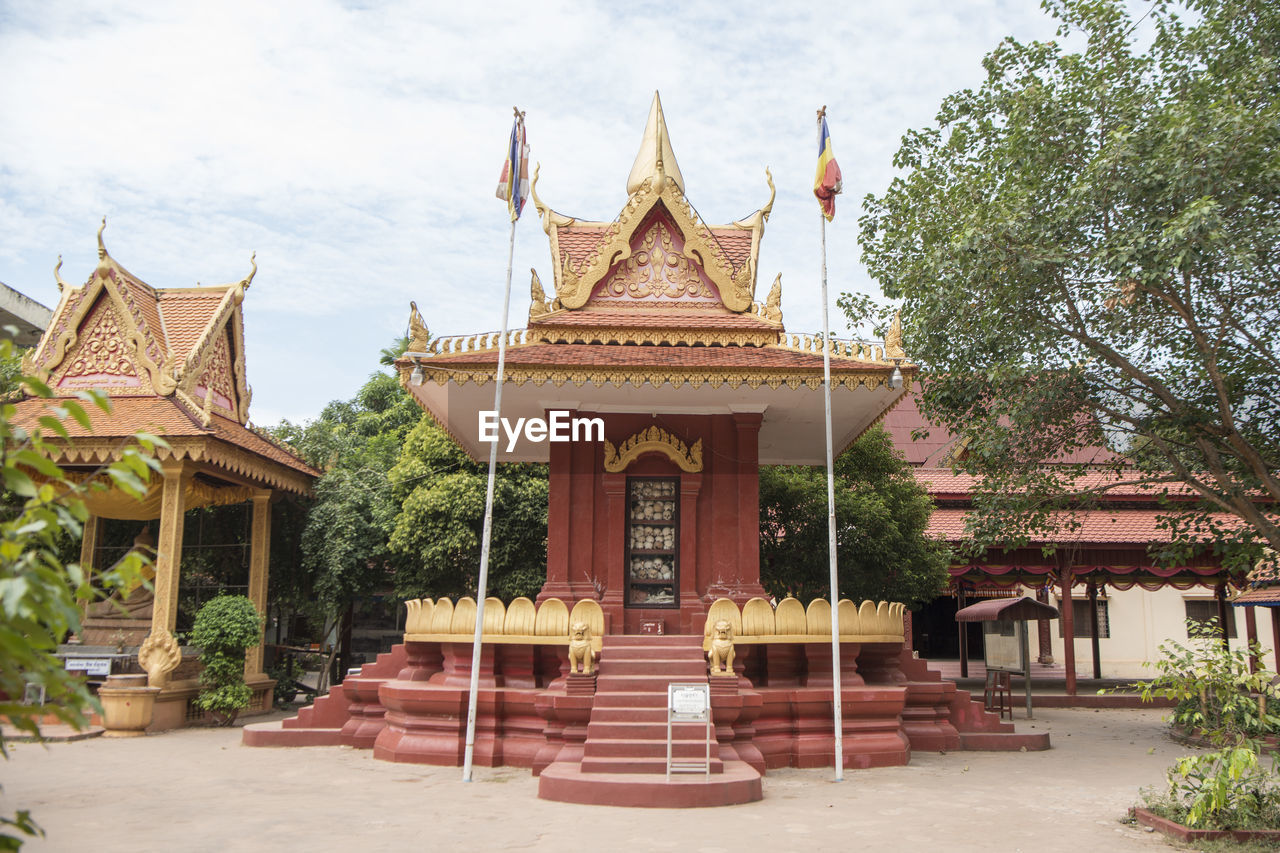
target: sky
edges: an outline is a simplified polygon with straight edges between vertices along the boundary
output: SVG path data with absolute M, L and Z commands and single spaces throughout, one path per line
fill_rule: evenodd
M 769 200 L 764 168 L 770 167 L 778 193 L 761 248 L 756 298 L 762 302 L 775 275 L 782 273 L 784 322 L 792 333 L 821 329 L 819 207 L 811 192 L 816 161 L 815 111 L 824 104 L 845 190 L 827 234 L 832 329 L 848 332 L 834 302 L 841 291 L 880 292 L 859 261 L 857 222 L 863 196 L 887 189 L 902 134 L 931 124 L 943 97 L 982 81 L 981 58 L 1004 38 L 1052 39 L 1057 24 L 1032 0 L 856 0 L 844 3 L 710 2 L 331 2 L 0 2 L 0 281 L 53 308 L 59 297 L 52 270 L 61 254 L 63 279 L 79 285 L 96 266 L 95 232 L 106 215 L 105 246 L 119 263 L 155 288 L 227 283 L 244 278 L 255 250 L 259 269 L 244 304 L 252 421 L 260 425 L 315 418 L 329 400 L 350 398 L 378 366 L 379 351 L 404 332 L 412 299 L 435 335 L 468 334 L 499 329 L 510 226 L 504 202 L 493 197 L 516 104 L 526 113 L 532 164 L 540 163 L 539 197 L 564 215 L 609 221 L 619 213 L 654 91 L 658 91 L 689 200 L 709 224 L 743 219 Z M 531 202 L 516 227 L 511 328 L 525 325 L 531 266 L 551 283 L 549 244 Z

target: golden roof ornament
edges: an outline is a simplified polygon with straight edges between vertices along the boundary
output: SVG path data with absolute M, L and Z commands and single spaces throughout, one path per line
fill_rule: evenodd
M 529 311 L 529 317 L 531 321 L 551 313 L 553 309 L 552 304 L 548 301 L 536 269 L 531 267 L 531 305 Z
M 670 142 L 658 92 L 655 92 L 641 145 L 627 180 L 627 195 L 633 195 L 640 190 L 646 179 L 653 179 L 652 186 L 654 192 L 661 193 L 663 186 L 662 177 L 672 182 L 679 191 L 683 193 L 683 179 Z
M 410 302 L 411 311 L 409 326 L 410 331 L 408 348 L 408 352 L 425 352 L 430 343 L 430 333 L 415 302 Z
M 55 279 L 60 293 L 66 289 L 69 285 L 60 277 L 60 270 L 63 264 L 63 260 L 61 254 L 59 254 L 57 263 L 54 270 Z
M 895 315 L 885 337 L 885 346 L 884 353 L 886 358 L 893 359 L 901 359 L 907 357 L 903 347 L 903 341 L 900 310 Z
M 775 322 L 782 323 L 781 297 L 782 290 L 781 281 L 781 273 L 778 273 L 774 281 L 763 308 L 761 315 L 766 319 Z

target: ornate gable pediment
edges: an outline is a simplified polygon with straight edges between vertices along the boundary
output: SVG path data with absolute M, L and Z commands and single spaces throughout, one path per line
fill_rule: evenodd
M 618 262 L 593 290 L 587 303 L 617 304 L 621 302 L 632 304 L 650 304 L 662 302 L 677 302 L 701 305 L 718 305 L 722 303 L 718 291 L 705 274 L 697 259 L 685 253 L 685 239 L 663 207 L 657 206 L 641 226 L 634 232 L 628 257 Z
M 71 391 L 96 387 L 118 392 L 152 393 L 151 384 L 139 363 L 136 346 L 129 340 L 127 324 L 120 316 L 108 295 L 102 292 L 83 317 L 74 336 L 69 338 L 62 356 L 54 367 L 51 379 L 54 387 Z
M 605 291 L 618 285 L 621 274 L 624 293 L 639 285 L 649 261 L 636 256 L 645 251 L 651 258 L 655 247 L 676 266 L 655 279 L 652 267 L 647 282 L 665 281 L 664 290 L 674 291 L 677 279 L 690 286 L 695 276 L 733 313 L 747 313 L 753 305 L 759 244 L 775 195 L 771 174 L 765 172 L 771 195 L 768 203 L 749 218 L 719 227 L 704 223 L 684 194 L 683 179 L 672 152 L 659 100 L 656 93 L 639 154 L 628 178 L 628 200 L 616 219 L 610 223 L 578 221 L 548 208 L 538 197 L 536 169 L 531 195 L 551 244 L 557 307 L 574 311 Z M 661 231 L 651 234 L 655 219 L 665 224 L 670 250 Z
M 246 380 L 242 305 L 247 281 L 227 287 L 217 309 L 208 325 L 192 347 L 180 369 L 179 394 L 207 418 L 212 413 L 217 413 L 243 424 L 247 422 L 251 392 Z

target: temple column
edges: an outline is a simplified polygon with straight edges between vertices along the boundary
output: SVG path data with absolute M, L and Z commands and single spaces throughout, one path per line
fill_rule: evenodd
M 1229 648 L 1229 613 L 1226 595 L 1227 584 L 1225 578 L 1217 584 L 1215 595 L 1216 601 L 1221 643 L 1224 648 Z
M 96 515 L 90 515 L 82 525 L 82 543 L 79 563 L 86 578 L 92 578 L 95 559 L 94 554 L 100 538 L 102 529 L 102 519 Z M 81 616 L 82 623 L 87 614 L 87 609 L 91 601 L 80 602 Z M 73 633 L 67 642 L 80 643 L 79 633 Z
M 260 614 L 266 614 L 271 530 L 271 515 L 270 502 L 272 493 L 270 489 L 254 490 L 252 497 L 251 546 L 248 597 Z M 245 677 L 262 674 L 265 632 L 265 617 L 262 636 L 258 644 L 246 650 L 245 661 Z
M 1037 661 L 1041 664 L 1053 664 L 1050 620 L 1041 619 L 1036 621 L 1037 629 L 1038 653 Z M 1036 589 L 1035 596 L 1036 600 L 1047 605 L 1048 603 L 1048 586 L 1042 585 Z
M 1087 587 L 1090 606 L 1091 647 L 1093 668 L 1093 676 L 1095 680 L 1101 679 L 1100 646 L 1100 631 L 1098 611 L 1098 591 L 1096 582 L 1091 577 Z
M 680 539 L 678 543 L 679 553 L 679 596 L 681 628 L 685 633 L 694 634 L 702 633 L 702 623 L 705 613 L 697 588 L 697 551 L 698 535 L 697 500 L 702 484 L 702 474 L 683 474 L 680 478 Z
M 607 531 L 606 589 L 600 603 L 606 617 L 606 633 L 625 634 L 625 603 L 626 569 L 624 562 L 626 527 L 628 507 L 626 491 L 626 475 L 619 473 L 606 473 L 601 478 L 606 499 Z
M 1074 643 L 1075 639 L 1073 606 L 1071 592 L 1074 582 L 1074 576 L 1070 564 L 1063 559 L 1059 572 L 1061 591 L 1060 597 L 1061 605 L 1061 622 L 1063 631 L 1064 647 L 1065 687 L 1067 696 L 1075 696 L 1077 688 L 1075 650 Z
M 1248 647 L 1248 657 L 1250 672 L 1256 673 L 1260 664 L 1258 657 L 1252 652 L 1258 641 L 1255 606 L 1247 604 L 1244 608 L 1245 613 L 1246 635 Z
M 740 608 L 752 596 L 765 596 L 760 582 L 759 531 L 759 434 L 763 417 L 762 413 L 734 411 L 733 417 L 736 433 L 738 507 L 737 512 L 739 529 L 736 583 L 733 598 Z
M 185 494 L 192 472 L 181 460 L 162 463 L 162 492 L 160 526 L 155 567 L 154 594 L 151 634 L 171 633 L 176 627 L 185 509 Z

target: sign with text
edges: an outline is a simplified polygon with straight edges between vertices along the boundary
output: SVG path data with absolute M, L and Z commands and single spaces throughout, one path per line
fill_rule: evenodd
M 64 669 L 68 671 L 78 671 L 90 676 L 106 676 L 110 674 L 111 664 L 111 658 L 73 658 L 69 657 L 65 661 Z
M 668 690 L 668 711 L 672 720 L 687 721 L 702 721 L 707 719 L 710 703 L 710 686 L 706 683 L 670 683 Z

